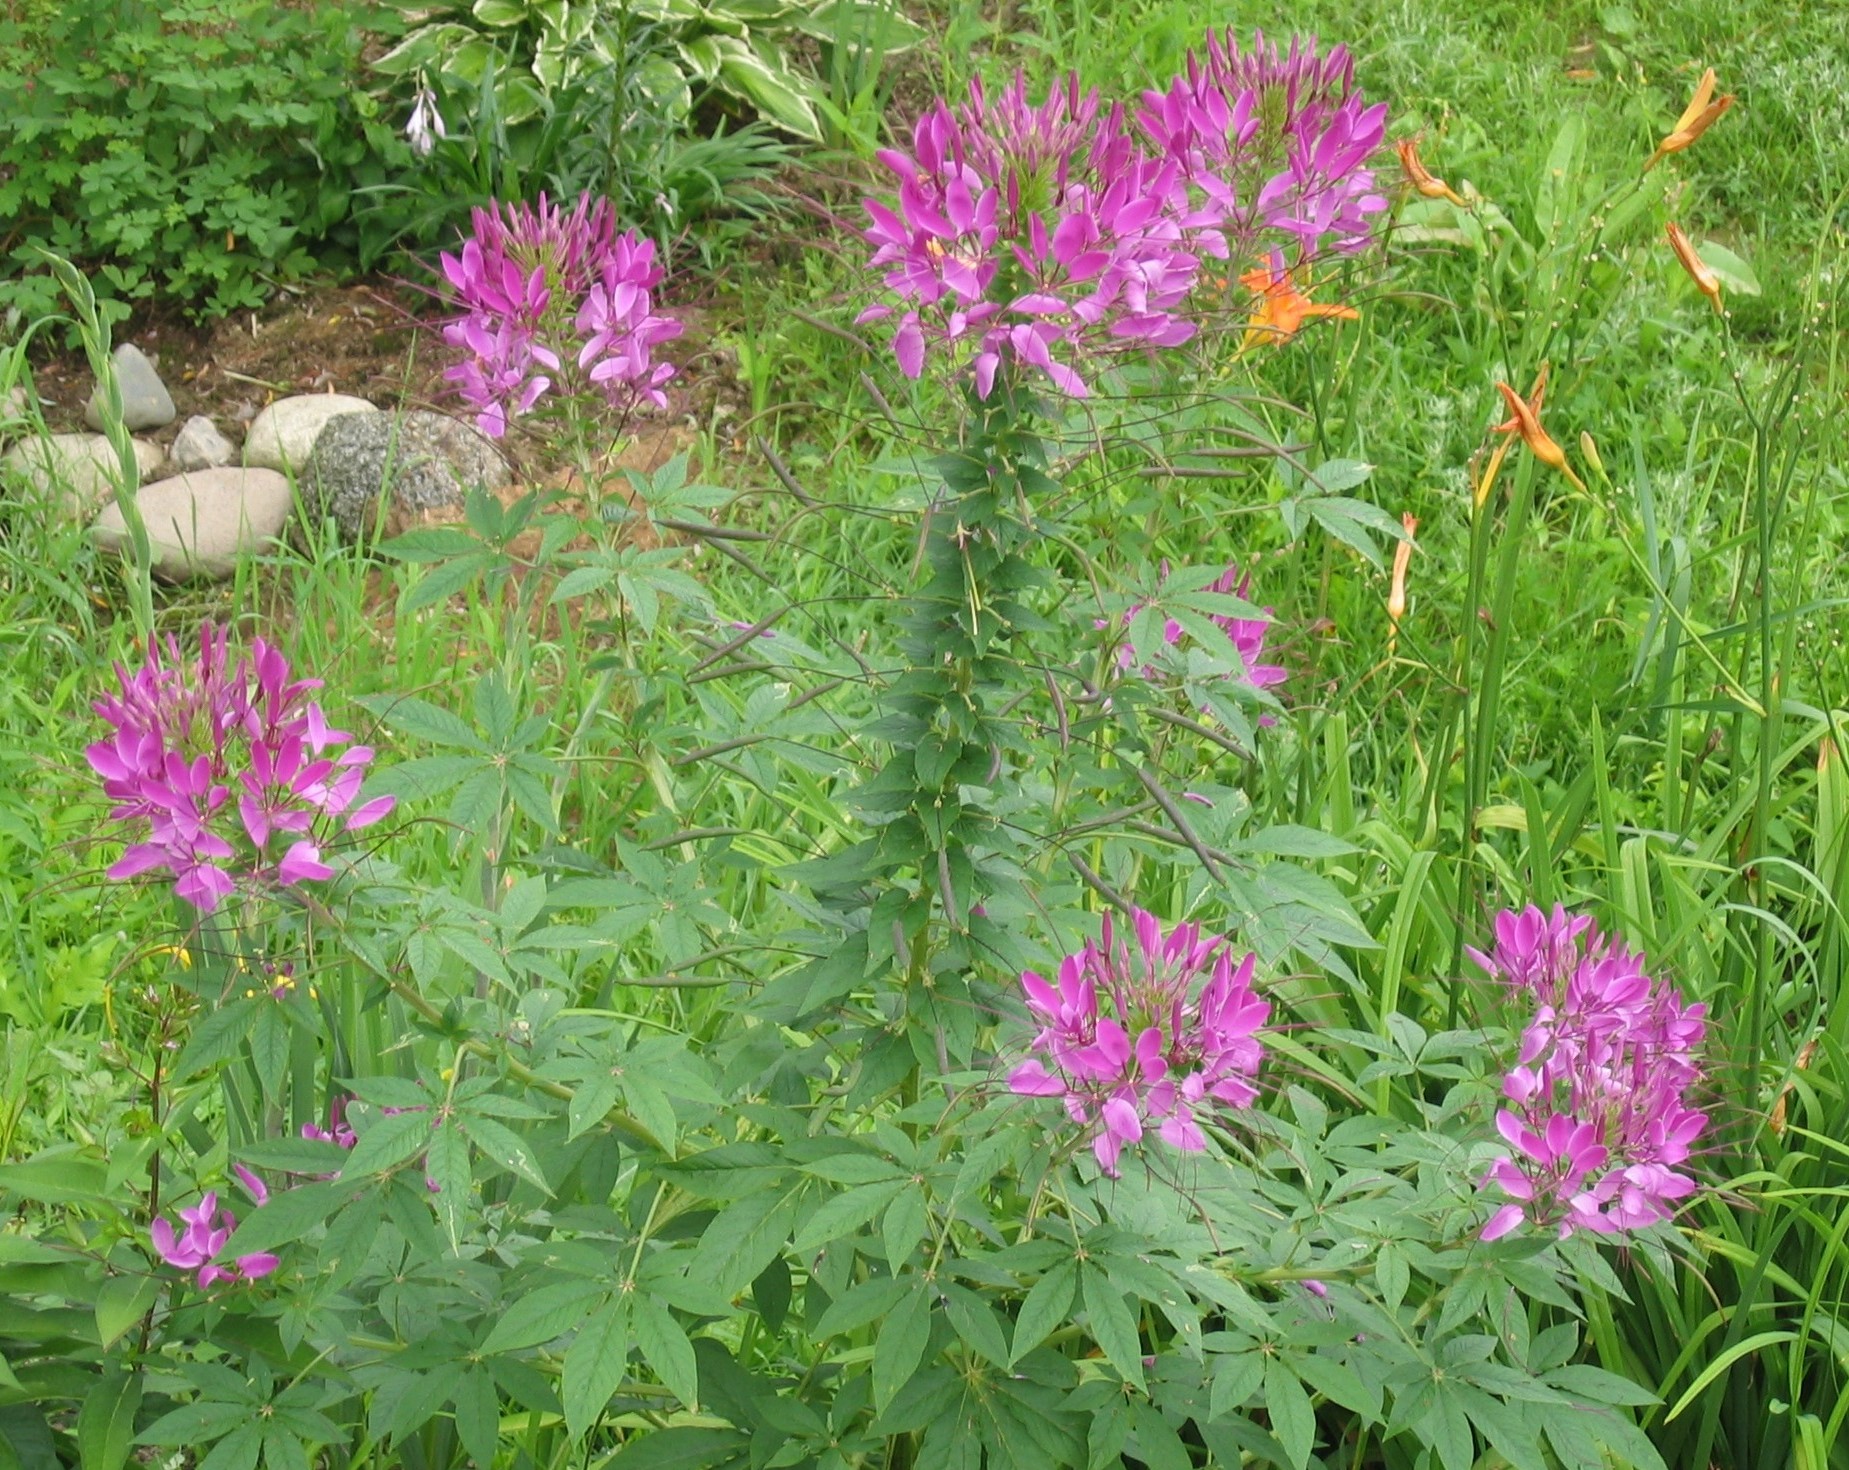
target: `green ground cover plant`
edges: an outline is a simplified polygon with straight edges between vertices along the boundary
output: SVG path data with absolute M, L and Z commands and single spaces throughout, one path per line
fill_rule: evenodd
M 657 376 L 678 281 L 600 212 L 479 217 L 450 269 L 458 382 L 484 428 L 573 464 L 584 508 L 474 496 L 465 522 L 356 553 L 316 534 L 210 597 L 159 593 L 47 519 L 11 515 L 0 564 L 1 871 L 0 1462 L 117 1470 L 133 1455 L 206 1465 L 1021 1467 L 1838 1465 L 1845 1462 L 1845 832 L 1840 637 L 1843 165 L 1840 13 L 1722 6 L 1311 6 L 1324 58 L 1212 69 L 1193 6 L 955 6 L 935 16 L 945 108 L 888 120 L 887 156 L 813 249 L 720 304 L 754 418 L 649 475 L 615 476 L 602 453 Z M 100 361 L 108 329 L 64 276 Z

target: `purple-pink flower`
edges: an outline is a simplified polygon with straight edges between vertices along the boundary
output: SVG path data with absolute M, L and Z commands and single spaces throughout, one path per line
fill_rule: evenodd
M 225 629 L 204 625 L 197 657 L 183 658 L 176 640 L 151 643 L 147 662 L 133 673 L 118 665 L 119 694 L 97 701 L 94 708 L 114 729 L 112 736 L 87 746 L 86 757 L 113 803 L 109 816 L 145 829 L 107 873 L 114 880 L 162 869 L 174 875 L 176 896 L 210 913 L 244 881 L 289 886 L 334 875 L 323 854 L 331 834 L 370 826 L 392 811 L 393 797 L 382 797 L 354 806 L 373 750 L 330 726 L 309 693 L 321 685 L 318 680 L 293 680 L 285 657 L 258 638 L 247 658 L 232 663 Z
M 1115 1178 L 1123 1148 L 1139 1143 L 1151 1128 L 1173 1147 L 1196 1152 L 1207 1146 L 1200 1118 L 1218 1107 L 1247 1108 L 1258 1096 L 1253 1082 L 1265 1050 L 1256 1035 L 1269 1014 L 1269 1003 L 1255 996 L 1251 983 L 1256 958 L 1249 953 L 1235 964 L 1225 936 L 1204 936 L 1194 923 L 1176 924 L 1165 936 L 1155 916 L 1137 908 L 1132 917 L 1134 951 L 1106 914 L 1101 940 L 1064 959 L 1053 982 L 1030 970 L 1021 976 L 1029 1011 L 1040 1028 L 1028 1046 L 1033 1055 L 1010 1071 L 1009 1088 L 1018 1095 L 1061 1097 L 1071 1120 L 1085 1130 L 1100 1168 Z
M 1089 391 L 1079 363 L 1099 353 L 1179 345 L 1196 329 L 1179 311 L 1194 283 L 1200 259 L 1186 232 L 1199 224 L 1185 210 L 1179 163 L 1139 147 L 1119 106 L 1105 107 L 1071 75 L 1040 104 L 1031 102 L 1020 74 L 993 99 L 977 80 L 961 106 L 940 99 L 915 124 L 910 153 L 887 149 L 878 156 L 899 182 L 895 203 L 866 200 L 873 265 L 899 303 L 868 306 L 858 321 L 898 317 L 892 346 L 904 374 L 919 377 L 931 348 L 973 368 L 978 395 L 986 398 L 1006 363 L 1043 372 L 1060 392 L 1083 398 Z
M 1497 1239 L 1526 1221 L 1567 1234 L 1577 1228 L 1605 1234 L 1637 1229 L 1671 1218 L 1676 1203 L 1696 1190 L 1696 1180 L 1680 1170 L 1708 1119 L 1686 1096 L 1703 1079 L 1698 1053 L 1706 1032 L 1705 1005 L 1686 1003 L 1676 990 L 1645 973 L 1642 957 L 1557 904 L 1550 915 L 1531 905 L 1520 913 L 1504 911 L 1495 920 L 1496 942 L 1491 952 L 1469 951 L 1476 962 L 1532 1008 L 1515 1063 L 1505 1075 L 1503 1091 L 1511 1106 L 1498 1111 L 1496 1127 L 1510 1147 L 1484 1176 L 1510 1198 L 1485 1226 L 1484 1239 Z
M 250 1253 L 226 1260 L 221 1255 L 237 1224 L 231 1210 L 219 1206 L 217 1193 L 209 1190 L 193 1208 L 179 1210 L 180 1231 L 165 1217 L 154 1220 L 149 1231 L 153 1248 L 164 1263 L 184 1272 L 196 1272 L 196 1284 L 203 1290 L 220 1281 L 247 1282 L 269 1275 L 278 1268 L 278 1257 L 266 1252 Z M 232 1169 L 258 1208 L 268 1201 L 268 1190 L 253 1172 L 239 1164 Z
M 1366 106 L 1354 84 L 1352 59 L 1344 46 L 1321 54 L 1314 39 L 1293 38 L 1287 51 L 1258 33 L 1247 50 L 1229 35 L 1208 30 L 1203 52 L 1189 54 L 1185 71 L 1164 91 L 1146 91 L 1137 122 L 1157 152 L 1175 161 L 1194 194 L 1193 208 L 1211 218 L 1222 248 L 1241 260 L 1264 254 L 1266 233 L 1293 238 L 1299 259 L 1313 258 L 1327 247 L 1351 253 L 1369 242 L 1373 218 L 1387 207 L 1367 163 L 1385 138 L 1386 106 Z
M 531 412 L 549 392 L 595 393 L 623 412 L 642 401 L 665 406 L 663 386 L 673 373 L 673 365 L 653 360 L 653 348 L 681 333 L 680 323 L 653 310 L 652 291 L 662 277 L 653 242 L 617 228 L 611 202 L 584 194 L 569 212 L 540 194 L 537 206 L 498 202 L 472 212 L 473 233 L 457 254 L 442 253 L 441 265 L 463 314 L 443 327 L 444 339 L 466 355 L 444 373 L 477 412 L 477 424 L 489 437 L 502 438 L 512 419 Z

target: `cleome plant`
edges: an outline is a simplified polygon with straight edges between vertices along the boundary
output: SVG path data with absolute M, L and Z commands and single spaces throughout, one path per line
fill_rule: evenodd
M 1651 935 L 1623 905 L 1572 902 L 1545 863 L 1502 882 L 1482 835 L 1520 529 L 1546 489 L 1610 483 L 1595 444 L 1568 439 L 1547 362 L 1599 298 L 1598 252 L 1660 198 L 1642 191 L 1732 105 L 1703 79 L 1686 114 L 1607 198 L 1565 201 L 1529 268 L 1560 312 L 1513 338 L 1480 390 L 1498 408 L 1460 502 L 1471 522 L 1444 748 L 1430 752 L 1434 845 L 1402 870 L 1390 921 L 1334 873 L 1371 838 L 1320 798 L 1267 799 L 1318 698 L 1275 590 L 1274 538 L 1325 532 L 1324 589 L 1393 551 L 1392 639 L 1406 638 L 1413 526 L 1359 496 L 1372 466 L 1327 452 L 1319 418 L 1365 338 L 1396 220 L 1484 241 L 1509 222 L 1487 199 L 1441 180 L 1361 88 L 1345 48 L 1210 31 L 1171 80 L 1125 98 L 1021 74 L 929 103 L 841 238 L 863 287 L 829 327 L 866 345 L 867 438 L 895 491 L 874 507 L 814 496 L 772 450 L 783 508 L 733 525 L 681 456 L 646 474 L 617 468 L 632 411 L 667 400 L 682 311 L 653 241 L 622 231 L 607 199 L 499 199 L 442 262 L 450 384 L 487 435 L 548 445 L 585 495 L 473 496 L 465 521 L 388 543 L 402 624 L 457 614 L 488 652 L 461 709 L 410 686 L 362 696 L 235 622 L 144 642 L 95 699 L 86 757 L 105 926 L 133 933 L 133 994 L 109 1014 L 126 1103 L 111 1128 L 0 1163 L 0 1468 L 161 1463 L 211 1469 L 1188 1470 L 1192 1467 L 1577 1470 L 1707 1464 L 1720 1430 L 1678 1419 L 1616 1316 L 1703 1281 L 1725 1177 L 1709 1156 L 1772 1115 L 1679 931 Z M 1455 928 L 1419 949 L 1436 1006 L 1399 1003 L 1428 878 Z M 1726 282 L 1673 223 L 1672 255 L 1724 322 Z M 504 4 L 473 15 L 549 35 L 569 6 Z M 1240 459 L 1264 465 L 1264 494 L 1241 506 L 1220 481 Z M 1179 502 L 1198 485 L 1217 534 L 1191 535 Z M 1753 1350 L 1743 1322 L 1709 1383 Z M 579 660 L 560 678 L 548 618 Z M 1748 712 L 1777 709 L 1769 669 Z M 829 7 L 769 7 L 799 26 Z

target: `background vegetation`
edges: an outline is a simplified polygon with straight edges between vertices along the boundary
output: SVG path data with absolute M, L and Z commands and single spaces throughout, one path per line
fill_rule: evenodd
M 1262 761 L 1209 773 L 1249 801 L 1252 827 L 1314 828 L 1334 840 L 1306 857 L 1373 941 L 1320 944 L 1327 970 L 1312 972 L 1302 932 L 1267 935 L 1306 1080 L 1342 1065 L 1334 1035 L 1394 1036 L 1413 1058 L 1359 1092 L 1382 1116 L 1413 1120 L 1444 1094 L 1422 1040 L 1477 1020 L 1460 953 L 1502 903 L 1561 901 L 1598 913 L 1714 1012 L 1719 1126 L 1704 1163 L 1720 1187 L 1690 1211 L 1684 1257 L 1618 1252 L 1579 1260 L 1571 1298 L 1530 1325 L 1578 1324 L 1576 1358 L 1645 1388 L 1634 1422 L 1670 1466 L 1849 1464 L 1849 1097 L 1849 778 L 1842 766 L 1845 493 L 1844 192 L 1849 186 L 1849 8 L 1705 1 L 1612 5 L 1397 2 L 1228 8 L 1216 22 L 1313 30 L 1356 51 L 1363 84 L 1439 173 L 1487 201 L 1472 225 L 1408 204 L 1350 323 L 1266 355 L 1261 431 L 1318 459 L 1372 466 L 1353 494 L 1418 525 L 1405 618 L 1389 629 L 1386 565 L 1289 508 L 1303 491 L 1273 459 L 1105 483 L 1071 518 L 1130 567 L 1240 560 L 1275 613 L 1290 680 Z M 322 548 L 256 568 L 223 592 L 170 594 L 161 626 L 183 632 L 210 615 L 273 638 L 344 697 L 384 712 L 405 695 L 489 724 L 483 691 L 517 654 L 551 723 L 536 747 L 562 830 L 517 824 L 499 846 L 474 843 L 461 797 L 430 797 L 396 856 L 406 884 L 491 891 L 502 865 L 545 871 L 564 846 L 623 871 L 635 920 L 621 967 L 572 973 L 576 1003 L 704 1046 L 739 1004 L 786 975 L 785 958 L 738 941 L 789 927 L 781 870 L 840 845 L 853 693 L 793 711 L 749 679 L 690 679 L 775 587 L 805 611 L 789 634 L 820 650 L 880 646 L 914 551 L 910 424 L 932 421 L 931 388 L 885 412 L 883 361 L 846 328 L 867 289 L 861 251 L 840 234 L 883 102 L 1021 68 L 1125 91 L 1169 75 L 1198 38 L 1197 5 L 970 3 L 925 18 L 929 41 L 870 90 L 841 71 L 822 151 L 780 185 L 812 206 L 681 240 L 676 265 L 699 265 L 750 409 L 745 423 L 702 426 L 695 475 L 734 494 L 716 518 L 740 539 L 703 538 L 689 560 L 700 589 L 639 626 L 515 618 L 491 579 L 439 597 L 419 564 Z M 148 1308 L 133 1292 L 60 1278 L 22 1242 L 53 1213 L 94 1203 L 34 1190 L 12 1162 L 44 1155 L 131 1160 L 153 1127 L 123 1047 L 163 1011 L 170 917 L 155 894 L 102 889 L 95 796 L 77 761 L 110 660 L 132 657 L 126 605 L 80 531 L 15 511 L 0 543 L 0 1204 L 0 1288 L 23 1307 L 0 1322 L 0 1464 L 91 1463 L 78 1404 L 97 1389 L 96 1364 Z M 97 264 L 124 298 L 147 287 L 234 307 L 338 232 L 370 184 L 463 198 L 389 142 L 361 87 L 279 99 L 220 162 L 238 173 L 205 204 L 126 236 L 136 214 L 71 142 L 31 128 L 31 109 L 0 119 L 0 201 L 12 247 L 42 236 Z M 1498 379 L 1521 385 L 1549 360 L 1548 423 L 1587 473 L 1585 490 L 1515 472 L 1486 515 L 1470 503 Z M 1595 201 L 1632 175 L 1710 63 L 1740 102 L 1700 145 L 1659 170 L 1637 210 L 1578 250 Z M 1662 243 L 1664 217 L 1731 252 L 1729 332 L 1713 317 Z M 464 1425 L 405 1432 L 376 1402 L 352 1462 L 448 1464 Z M 561 180 L 529 131 L 498 156 L 480 141 L 452 160 L 487 192 Z M 356 55 L 311 12 L 264 10 L 265 49 Z M 492 1427 L 505 1464 L 575 1453 L 512 1410 Z M 738 175 L 682 161 L 686 179 L 760 181 L 784 149 L 755 132 Z M 87 62 L 59 70 L 99 119 L 119 107 Z M 438 759 L 440 723 L 398 723 L 393 755 Z M 217 251 L 221 227 L 256 243 L 261 269 Z M 145 188 L 149 167 L 107 144 L 125 187 Z M 482 141 L 496 135 L 492 86 L 471 93 Z M 427 243 L 443 209 L 385 226 Z M 182 27 L 174 66 L 197 67 L 206 39 Z M 711 511 L 661 486 L 666 519 Z M 374 1011 L 355 1053 L 394 1033 Z M 4 372 L 30 375 L 23 331 Z M 775 714 L 776 759 L 751 743 Z M 1315 1393 L 1326 1427 L 1341 1395 Z

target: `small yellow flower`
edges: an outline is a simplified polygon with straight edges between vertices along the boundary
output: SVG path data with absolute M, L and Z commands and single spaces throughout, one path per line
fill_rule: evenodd
M 1464 207 L 1466 203 L 1448 184 L 1432 175 L 1419 158 L 1417 152 L 1417 139 L 1400 139 L 1396 145 L 1403 173 L 1407 181 L 1420 196 L 1430 198 L 1443 198 L 1460 207 Z
M 193 963 L 189 949 L 183 946 L 170 944 L 155 947 L 149 951 L 149 955 L 172 955 L 182 969 L 191 970 Z
M 1715 70 L 1710 67 L 1704 72 L 1691 101 L 1671 131 L 1660 143 L 1645 165 L 1646 172 L 1664 157 L 1687 148 L 1736 101 L 1734 94 L 1726 94 L 1718 98 L 1713 97 L 1716 81 Z
M 1294 337 L 1305 321 L 1319 318 L 1358 319 L 1358 311 L 1346 305 L 1313 303 L 1305 293 L 1309 284 L 1306 276 L 1301 290 L 1293 280 L 1293 273 L 1283 267 L 1281 257 L 1274 256 L 1272 260 L 1240 276 L 1241 283 L 1260 298 L 1248 318 L 1248 328 L 1241 351 L 1248 350 L 1262 339 L 1280 345 Z
M 1667 236 L 1679 261 L 1703 295 L 1707 297 L 1717 313 L 1724 313 L 1720 281 L 1714 272 L 1698 255 L 1692 243 L 1676 223 L 1670 222 L 1666 227 Z

